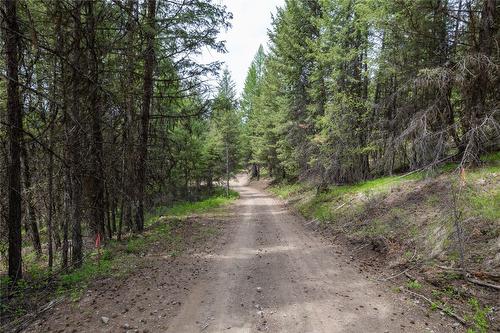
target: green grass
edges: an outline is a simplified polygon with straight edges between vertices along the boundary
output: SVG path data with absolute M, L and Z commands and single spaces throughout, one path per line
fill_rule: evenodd
M 483 156 L 481 157 L 481 161 L 488 164 L 495 166 L 500 166 L 500 151 L 496 152 L 494 152 Z
M 322 193 L 316 193 L 313 186 L 302 183 L 273 185 L 269 191 L 282 199 L 288 199 L 299 196 L 297 207 L 304 216 L 317 219 L 322 222 L 337 219 L 341 215 L 349 214 L 351 217 L 364 208 L 360 205 L 356 196 L 364 197 L 364 202 L 371 197 L 376 198 L 405 183 L 421 180 L 427 174 L 423 171 L 413 173 L 401 176 L 386 176 L 354 184 L 346 185 L 332 186 Z M 472 191 L 468 194 L 467 201 L 473 209 L 472 213 L 491 220 L 500 220 L 500 205 L 496 204 L 500 201 L 500 191 L 498 187 L 487 191 Z M 479 168 L 467 170 L 467 179 L 474 181 L 484 177 L 488 177 L 500 171 L 500 152 L 496 152 L 481 157 L 484 164 Z M 457 163 L 448 163 L 439 167 L 436 174 L 448 174 L 452 177 L 457 169 Z M 430 205 L 437 206 L 441 204 L 440 197 L 431 194 L 427 200 Z M 346 205 L 351 211 L 338 211 L 338 207 L 347 202 L 351 205 Z
M 319 201 L 327 201 L 331 199 L 338 198 L 347 195 L 361 193 L 369 194 L 385 192 L 398 185 L 404 182 L 421 179 L 423 174 L 419 172 L 418 172 L 404 176 L 390 176 L 378 178 L 354 184 L 346 185 L 331 186 L 325 191 L 316 195 L 315 198 Z M 312 189 L 312 187 L 305 184 L 296 183 L 294 184 L 281 184 L 275 185 L 270 188 L 270 192 L 284 199 L 286 199 L 303 192 Z
M 301 192 L 305 189 L 305 185 L 300 183 L 295 183 L 293 184 L 281 184 L 273 186 L 269 189 L 271 193 L 272 193 L 282 199 L 286 199 L 296 194 Z
M 468 195 L 467 199 L 470 203 L 474 213 L 482 217 L 492 221 L 500 221 L 500 188 L 496 188 L 486 192 L 473 192 Z
M 237 192 L 233 191 L 229 191 L 229 196 L 225 196 L 225 194 L 220 193 L 213 196 L 204 200 L 197 202 L 186 202 L 177 204 L 169 208 L 165 211 L 164 215 L 168 216 L 181 217 L 187 216 L 193 214 L 198 214 L 205 213 L 209 211 L 223 206 L 233 201 L 239 196 Z
M 313 218 L 322 222 L 326 222 L 342 218 L 346 219 L 359 213 L 365 208 L 361 205 L 355 204 L 343 205 L 347 202 L 351 202 L 352 197 L 362 193 L 365 197 L 372 197 L 389 192 L 394 187 L 406 182 L 422 178 L 422 173 L 415 173 L 407 176 L 391 176 L 379 178 L 355 184 L 334 186 L 329 187 L 326 191 L 317 194 L 314 187 L 308 184 L 299 183 L 291 184 L 280 184 L 270 187 L 270 192 L 283 199 L 288 199 L 296 197 L 303 197 L 297 205 L 298 210 L 307 218 Z
M 202 200 L 194 202 L 180 202 L 170 206 L 161 206 L 154 209 L 146 216 L 146 226 L 149 226 L 156 222 L 161 216 L 169 218 L 173 217 L 180 218 L 195 214 L 202 214 L 224 206 L 232 202 L 240 196 L 236 191 L 230 190 L 229 192 L 229 196 L 226 196 L 225 190 L 221 188 L 217 188 L 212 195 Z
M 492 312 L 492 309 L 488 307 L 482 307 L 479 303 L 477 299 L 472 298 L 468 301 L 474 315 L 467 317 L 467 319 L 471 324 L 472 327 L 468 328 L 467 333 L 487 333 L 489 329 L 489 325 L 488 314 Z
M 407 288 L 413 290 L 418 290 L 422 288 L 421 282 L 420 284 L 417 280 L 412 280 L 407 283 Z
M 58 282 L 57 291 L 59 295 L 69 294 L 74 301 L 78 300 L 90 282 L 96 279 L 110 275 L 115 264 L 116 256 L 115 254 L 108 250 L 104 250 L 98 263 L 97 258 L 93 253 L 92 259 L 88 260 L 79 268 L 74 270 L 69 273 L 61 275 Z

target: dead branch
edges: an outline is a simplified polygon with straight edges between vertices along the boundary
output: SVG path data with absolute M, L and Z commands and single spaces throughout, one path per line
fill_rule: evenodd
M 467 323 L 465 319 L 452 312 L 447 309 L 445 309 L 440 305 L 434 302 L 430 299 L 426 297 L 425 296 L 412 291 L 405 288 L 403 288 L 404 291 L 414 296 L 422 299 L 431 305 L 435 306 L 447 315 L 456 320 L 460 323 L 466 327 Z
M 467 278 L 466 281 L 468 281 L 468 282 L 482 286 L 488 287 L 496 290 L 500 290 L 500 286 L 490 283 L 481 281 L 477 279 L 471 278 Z

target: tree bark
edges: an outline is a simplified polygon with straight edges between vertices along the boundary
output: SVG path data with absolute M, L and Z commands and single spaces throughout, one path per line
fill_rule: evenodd
M 136 227 L 139 232 L 143 231 L 144 227 L 144 200 L 146 183 L 147 161 L 149 130 L 150 111 L 153 91 L 153 77 L 155 56 L 155 52 L 154 48 L 156 31 L 155 30 L 156 4 L 156 0 L 148 0 L 147 5 L 147 15 L 146 44 L 144 70 L 143 95 L 141 118 L 141 131 L 138 163 L 137 172 L 137 199 L 136 222 Z
M 48 179 L 48 208 L 47 227 L 48 259 L 48 264 L 49 270 L 52 270 L 53 264 L 53 225 L 54 205 L 53 184 L 54 162 L 54 158 L 52 153 L 49 154 L 48 171 L 47 175 Z M 51 123 L 49 131 L 49 146 L 52 150 L 53 146 L 54 127 Z
M 121 194 L 121 205 L 120 222 L 118 236 L 121 240 L 122 228 L 123 224 L 131 229 L 132 223 L 131 204 L 136 199 L 135 188 L 133 183 L 135 178 L 134 163 L 135 159 L 134 155 L 133 134 L 133 126 L 135 117 L 134 106 L 134 98 L 132 93 L 134 90 L 134 71 L 136 59 L 134 49 L 134 44 L 135 30 L 136 26 L 134 16 L 134 11 L 136 4 L 136 0 L 127 0 L 126 10 L 128 17 L 127 16 L 126 32 L 127 36 L 126 43 L 126 50 L 124 60 L 127 65 L 125 75 L 123 79 L 124 90 L 128 92 L 125 98 L 125 112 L 122 137 L 122 159 L 121 182 L 122 189 Z
M 18 79 L 20 36 L 17 14 L 16 0 L 5 0 L 4 5 L 5 15 L 4 19 L 5 23 L 4 36 L 5 40 L 6 72 L 8 78 L 7 89 L 8 134 L 9 142 L 8 175 L 8 221 L 7 219 L 9 245 L 8 246 L 8 274 L 13 283 L 22 278 L 22 246 L 21 223 L 22 211 L 21 200 L 21 151 L 22 129 L 22 112 L 19 89 Z
M 81 141 L 83 137 L 81 117 L 81 104 L 82 88 L 81 83 L 82 79 L 81 70 L 81 63 L 84 59 L 81 47 L 81 41 L 83 36 L 81 18 L 82 0 L 76 0 L 74 4 L 73 21 L 73 32 L 72 83 L 71 87 L 72 91 L 71 121 L 69 123 L 68 134 L 70 162 L 71 207 L 71 221 L 72 227 L 71 231 L 72 243 L 71 253 L 72 251 L 71 262 L 73 267 L 81 267 L 83 256 L 83 246 L 81 225 L 82 219 L 82 205 L 83 201 L 82 178 L 82 173 L 81 169 L 82 165 L 82 145 Z
M 96 25 L 94 12 L 95 0 L 86 0 L 87 28 L 86 38 L 89 54 L 89 78 L 87 81 L 87 89 L 91 121 L 91 135 L 92 137 L 90 146 L 91 174 L 90 203 L 91 201 L 91 225 L 95 234 L 100 234 L 104 239 L 106 235 L 105 228 L 105 214 L 104 185 L 103 161 L 102 157 L 103 151 L 103 139 L 101 127 L 101 110 L 99 94 L 99 62 L 98 49 L 96 43 Z
M 38 225 L 36 219 L 35 207 L 33 203 L 33 198 L 31 192 L 31 177 L 30 164 L 28 154 L 25 143 L 23 141 L 21 144 L 21 157 L 24 167 L 23 169 L 25 194 L 26 200 L 27 223 L 29 227 L 29 232 L 33 246 L 35 250 L 38 257 L 40 257 L 42 253 L 42 249 L 41 245 Z
M 480 130 L 479 128 L 481 119 L 485 116 L 487 97 L 490 90 L 490 76 L 488 72 L 487 59 L 491 58 L 494 37 L 496 32 L 495 22 L 496 8 L 496 0 L 484 0 L 483 7 L 481 13 L 481 19 L 479 23 L 479 29 L 478 40 L 476 44 L 476 55 L 478 63 L 476 72 L 469 87 L 469 115 L 466 121 L 468 134 L 466 140 L 463 159 L 466 164 L 476 165 L 480 163 L 479 157 L 480 153 Z
M 226 151 L 226 197 L 229 197 L 229 186 L 230 176 L 229 159 L 229 150 L 228 146 L 229 144 L 230 143 L 226 142 L 225 153 Z

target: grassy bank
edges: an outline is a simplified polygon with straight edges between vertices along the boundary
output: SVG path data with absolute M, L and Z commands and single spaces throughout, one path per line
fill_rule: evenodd
M 438 231 L 434 228 L 449 227 L 455 211 L 461 212 L 461 220 L 465 227 L 483 225 L 485 233 L 493 238 L 497 237 L 499 232 L 500 206 L 500 152 L 483 157 L 485 164 L 480 168 L 468 170 L 463 175 L 456 171 L 456 165 L 446 165 L 430 175 L 424 172 L 419 172 L 404 176 L 393 176 L 380 178 L 352 185 L 333 186 L 319 194 L 311 184 L 303 183 L 273 185 L 269 188 L 270 192 L 294 205 L 304 217 L 317 220 L 320 224 L 328 226 L 351 236 L 378 236 L 391 237 L 399 229 L 410 230 L 414 227 L 429 226 L 429 237 Z M 433 254 L 446 250 L 440 247 Z M 439 239 L 450 238 L 448 233 Z M 419 237 L 423 230 L 419 228 Z

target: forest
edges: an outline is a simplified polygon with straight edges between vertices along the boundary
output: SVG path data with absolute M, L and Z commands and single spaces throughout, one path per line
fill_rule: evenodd
M 0 154 L 3 162 L 0 183 L 0 279 L 5 287 L 30 279 L 32 262 L 51 276 L 68 273 L 83 266 L 93 253 L 95 246 L 127 241 L 129 235 L 141 235 L 149 226 L 148 213 L 159 206 L 171 206 L 178 202 L 196 202 L 219 192 L 230 197 L 229 182 L 238 172 L 247 170 L 252 178 L 269 177 L 275 183 L 308 182 L 318 194 L 334 186 L 350 185 L 382 177 L 436 169 L 446 163 L 456 163 L 458 171 L 482 166 L 481 156 L 500 151 L 500 2 L 493 0 L 286 0 L 273 16 L 268 45 L 260 46 L 249 69 L 242 93 L 239 97 L 229 70 L 220 62 L 202 63 L 199 56 L 206 49 L 221 53 L 228 51 L 219 34 L 231 28 L 232 15 L 220 1 L 204 0 L 3 0 L 1 9 Z
M 340 1 L 288 1 L 285 7 L 278 10 L 269 33 L 269 53 L 260 48 L 250 68 L 241 102 L 241 109 L 245 118 L 245 133 L 253 148 L 245 153 L 246 162 L 255 164 L 254 171 L 257 176 L 259 166 L 265 166 L 275 179 L 310 179 L 320 187 L 332 184 L 353 183 L 379 176 L 410 171 L 452 160 L 459 161 L 464 165 L 477 165 L 481 154 L 499 149 L 499 30 L 500 18 L 497 1 L 428 0 L 418 1 Z
M 98 235 L 104 241 L 113 238 L 120 239 L 125 232 L 142 232 L 145 210 L 159 201 L 194 197 L 200 195 L 202 181 L 209 187 L 226 175 L 226 154 L 233 169 L 236 165 L 235 138 L 238 132 L 235 95 L 228 72 L 223 73 L 216 91 L 206 83 L 207 75 L 220 69 L 220 63 L 200 64 L 192 58 L 205 47 L 224 52 L 224 43 L 217 39 L 218 32 L 229 27 L 231 15 L 221 6 L 208 1 L 62 1 L 5 1 L 2 11 L 2 47 L 5 55 L 2 59 L 2 153 L 5 162 L 1 190 L 2 219 L 1 238 L 2 258 L 8 250 L 9 277 L 14 280 L 22 278 L 21 259 L 22 244 L 29 244 L 39 256 L 46 251 L 49 269 L 55 265 L 65 268 L 81 266 L 84 256 L 84 239 Z

